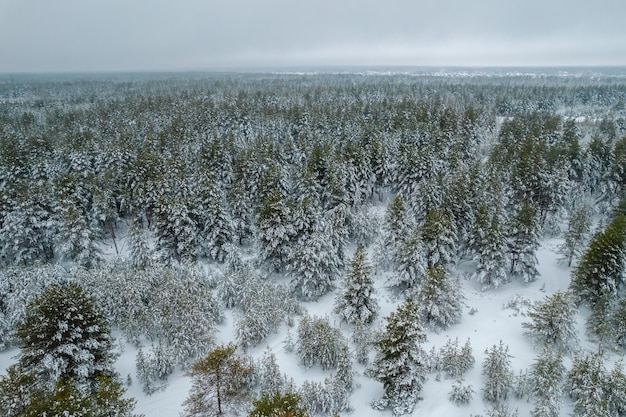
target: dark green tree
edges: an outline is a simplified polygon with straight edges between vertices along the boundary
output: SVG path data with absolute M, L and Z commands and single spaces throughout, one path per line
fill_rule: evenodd
M 596 235 L 591 241 L 588 248 L 581 257 L 579 263 L 572 274 L 571 289 L 583 300 L 592 303 L 605 292 L 616 295 L 618 290 L 622 287 L 624 278 L 624 270 L 626 263 L 626 215 L 618 215 L 604 230 Z
M 24 318 L 16 326 L 15 333 L 20 349 L 19 364 L 24 370 L 34 373 L 38 379 L 54 384 L 61 378 L 69 379 L 81 384 L 92 384 L 99 375 L 112 375 L 112 364 L 114 359 L 109 323 L 97 306 L 94 298 L 87 295 L 79 285 L 69 284 L 64 286 L 52 285 L 28 304 Z
M 382 398 L 373 402 L 373 407 L 377 409 L 391 408 L 394 416 L 409 414 L 421 398 L 420 394 L 429 369 L 430 360 L 422 345 L 428 340 L 420 322 L 418 309 L 411 298 L 407 298 L 397 309 L 386 318 L 387 322 L 384 329 L 375 336 L 374 346 L 377 352 L 374 361 L 367 372 L 369 376 L 383 384 L 384 393 Z
M 373 281 L 371 277 L 372 272 L 372 268 L 368 261 L 364 246 L 359 244 L 351 262 L 345 275 L 341 292 L 336 296 L 334 311 L 341 316 L 342 319 L 351 324 L 368 324 L 372 322 L 376 316 L 378 309 L 378 305 L 374 293 Z

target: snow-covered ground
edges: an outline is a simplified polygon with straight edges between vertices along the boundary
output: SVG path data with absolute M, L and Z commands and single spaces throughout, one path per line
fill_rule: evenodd
M 478 282 L 470 280 L 462 280 L 465 304 L 462 322 L 441 333 L 429 333 L 427 351 L 433 346 L 439 349 L 450 339 L 458 338 L 461 344 L 470 339 L 476 361 L 474 366 L 465 376 L 464 384 L 473 386 L 475 393 L 473 399 L 468 405 L 458 406 L 447 398 L 454 381 L 431 374 L 422 392 L 423 400 L 418 403 L 412 415 L 417 416 L 457 416 L 484 415 L 489 405 L 482 400 L 481 391 L 484 383 L 481 371 L 486 349 L 502 341 L 509 346 L 512 364 L 517 374 L 531 365 L 538 352 L 523 333 L 522 323 L 528 320 L 525 314 L 530 304 L 554 292 L 567 289 L 570 281 L 570 269 L 558 262 L 557 248 L 560 239 L 545 239 L 537 253 L 540 275 L 537 281 L 530 283 L 514 281 L 493 289 L 483 290 Z M 129 345 L 120 345 L 120 354 L 116 367 L 125 382 L 130 374 L 132 382 L 127 388 L 127 395 L 137 398 L 136 411 L 148 417 L 178 417 L 183 411 L 183 404 L 192 383 L 182 370 L 177 370 L 170 378 L 167 388 L 150 396 L 145 395 L 135 373 L 135 358 L 137 349 Z M 246 353 L 259 359 L 268 348 L 275 354 L 282 372 L 290 376 L 298 386 L 306 380 L 322 381 L 331 374 L 318 367 L 306 368 L 300 365 L 297 355 L 283 350 L 288 331 L 295 338 L 296 328 L 283 325 L 276 334 L 271 335 L 265 342 Z M 391 416 L 391 411 L 375 411 L 370 406 L 370 402 L 382 395 L 382 384 L 364 376 L 364 366 L 354 363 L 356 388 L 351 397 L 354 416 Z M 386 289 L 384 277 L 377 277 L 376 286 L 381 310 L 378 323 L 382 325 L 386 316 L 395 309 L 400 300 Z M 302 303 L 311 315 L 328 316 L 335 325 L 340 325 L 337 316 L 333 315 L 334 294 L 328 294 L 316 302 Z M 226 310 L 226 320 L 219 327 L 217 342 L 235 341 L 234 335 L 232 311 Z M 533 406 L 532 401 L 511 399 L 508 404 L 513 409 L 517 408 L 521 416 L 528 415 Z M 11 349 L 0 354 L 0 373 L 4 371 L 10 364 L 14 363 L 19 350 Z M 583 311 L 579 312 L 578 323 L 579 337 L 583 348 L 594 349 L 585 342 Z M 566 402 L 562 410 L 562 415 L 569 415 L 572 406 Z M 461 264 L 455 273 L 471 268 L 471 264 Z M 564 365 L 569 366 L 569 357 Z

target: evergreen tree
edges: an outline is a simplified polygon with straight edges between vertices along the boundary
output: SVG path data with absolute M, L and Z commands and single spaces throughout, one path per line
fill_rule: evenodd
M 614 415 L 609 409 L 610 399 L 607 372 L 603 364 L 601 355 L 597 354 L 587 354 L 589 355 L 574 358 L 571 369 L 567 375 L 566 389 L 570 397 L 574 398 L 574 409 L 575 415 L 583 417 L 608 417 Z
M 392 201 L 387 207 L 382 227 L 382 240 L 380 244 L 379 262 L 377 263 L 384 265 L 388 262 L 393 259 L 396 252 L 402 243 L 410 233 L 411 228 L 411 224 L 408 212 L 406 207 L 404 198 L 402 194 L 397 194 Z
M 501 214 L 499 209 L 496 209 L 495 213 L 493 214 L 487 234 L 479 249 L 478 262 L 477 270 L 475 275 L 479 281 L 486 286 L 493 286 L 497 288 L 502 284 L 508 281 L 508 277 L 506 269 L 506 236 L 504 232 L 504 218 Z
M 464 345 L 460 348 L 458 337 L 453 341 L 449 339 L 441 349 L 439 355 L 441 359 L 441 370 L 445 373 L 446 377 L 458 379 L 462 377 L 474 364 L 475 360 L 472 354 L 472 350 L 469 338 Z
M 266 263 L 275 271 L 282 271 L 291 256 L 291 242 L 296 232 L 292 223 L 292 210 L 286 199 L 279 190 L 272 190 L 264 200 L 259 212 L 257 222 L 257 239 L 260 246 L 259 258 Z
M 455 248 L 456 237 L 451 218 L 441 210 L 437 209 L 432 209 L 427 213 L 421 228 L 421 235 L 424 246 L 424 250 L 426 261 L 428 268 L 443 267 L 454 260 L 456 253 L 456 246 Z
M 533 417 L 559 417 L 562 404 L 562 383 L 564 379 L 566 371 L 562 363 L 562 358 L 559 353 L 547 348 L 535 361 L 532 366 L 532 372 L 531 376 L 532 386 L 532 393 L 535 400 L 535 405 L 531 415 Z
M 189 374 L 192 380 L 192 385 L 189 395 L 183 404 L 185 408 L 185 416 L 196 416 L 201 417 L 222 415 L 230 408 L 245 400 L 249 394 L 250 384 L 249 379 L 253 371 L 247 359 L 238 355 L 234 344 L 217 346 L 205 357 L 194 363 Z
M 567 261 L 567 265 L 571 266 L 573 258 L 579 256 L 582 252 L 591 228 L 591 217 L 590 208 L 586 205 L 581 205 L 571 216 L 568 223 L 568 228 L 564 236 L 564 242 L 559 248 L 559 253 L 562 254 Z
M 262 397 L 270 397 L 276 394 L 283 393 L 287 387 L 287 384 L 284 377 L 280 372 L 274 353 L 267 349 L 264 353 L 257 366 L 258 381 L 260 388 L 260 393 Z
M 592 303 L 597 298 L 605 291 L 611 294 L 616 294 L 618 290 L 623 284 L 626 267 L 626 215 L 618 215 L 604 230 L 596 235 L 591 241 L 588 248 L 581 257 L 579 263 L 573 272 L 571 286 L 576 295 Z
M 301 359 L 303 365 L 309 367 L 318 364 L 324 369 L 329 369 L 336 368 L 340 363 L 345 350 L 346 342 L 340 330 L 332 326 L 327 318 L 311 317 L 305 313 L 298 326 L 297 354 Z
M 426 341 L 426 336 L 420 323 L 417 307 L 411 298 L 407 298 L 398 308 L 396 312 L 391 313 L 386 319 L 387 323 L 383 331 L 379 332 L 375 337 L 374 346 L 377 352 L 374 362 L 368 370 L 368 375 L 383 384 L 384 393 L 382 398 L 373 402 L 373 407 L 377 409 L 383 409 L 391 407 L 394 417 L 411 413 L 415 405 L 420 399 L 419 395 L 426 378 L 429 367 L 429 358 L 422 346 Z
M 372 278 L 371 279 L 372 268 L 368 261 L 364 246 L 359 244 L 344 279 L 342 291 L 337 294 L 334 311 L 341 316 L 342 320 L 354 325 L 359 324 L 368 324 L 372 322 L 376 316 L 378 309 L 378 305 L 374 295 L 374 290 Z
M 487 356 L 483 363 L 483 373 L 486 377 L 485 386 L 483 390 L 483 398 L 487 401 L 495 404 L 499 404 L 503 401 L 507 399 L 512 388 L 514 376 L 510 360 L 511 357 L 508 352 L 510 348 L 501 341 L 498 346 L 494 345 L 486 352 Z
M 143 230 L 139 221 L 131 221 L 128 232 L 129 251 L 132 265 L 136 268 L 141 269 L 145 268 L 148 264 L 150 260 L 150 249 Z
M 253 410 L 247 415 L 250 417 L 306 417 L 306 413 L 300 404 L 301 402 L 301 396 L 292 392 L 280 393 L 282 392 L 275 392 L 270 394 L 262 394 L 261 398 L 252 402 Z
M 520 207 L 516 215 L 512 218 L 508 233 L 508 244 L 511 268 L 509 273 L 520 276 L 526 282 L 530 282 L 535 281 L 538 274 L 536 266 L 538 262 L 535 253 L 539 245 L 539 230 L 536 212 L 534 205 L 525 201 Z
M 398 242 L 393 257 L 394 273 L 389 279 L 389 284 L 401 291 L 408 289 L 415 291 L 418 287 L 426 274 L 426 267 L 427 263 L 425 258 L 423 242 L 417 230 L 411 232 L 407 231 L 407 235 L 403 237 Z
M 420 316 L 424 323 L 435 329 L 446 329 L 451 325 L 459 322 L 461 318 L 462 312 L 463 295 L 459 278 L 453 279 L 449 276 L 444 268 L 438 267 L 429 268 L 425 277 L 416 299 Z
M 557 292 L 545 298 L 542 302 L 535 305 L 528 313 L 531 322 L 522 323 L 522 326 L 527 329 L 526 334 L 533 339 L 538 345 L 564 352 L 570 352 L 575 348 L 577 339 L 575 328 L 575 319 L 576 309 L 574 304 L 571 299 L 569 294 L 561 292 Z
M 65 202 L 63 208 L 59 214 L 57 241 L 56 250 L 62 260 L 73 261 L 82 266 L 89 267 L 98 262 L 100 256 L 100 252 L 95 242 L 95 234 L 88 223 L 84 215 L 70 202 Z
M 53 385 L 61 378 L 71 379 L 77 383 L 90 385 L 98 375 L 111 375 L 114 356 L 112 352 L 112 341 L 109 325 L 102 312 L 97 306 L 94 298 L 90 297 L 75 283 L 64 286 L 52 285 L 42 294 L 34 298 L 27 306 L 25 317 L 16 325 L 15 332 L 21 351 L 19 363 L 26 371 L 35 373 L 38 379 L 48 382 Z

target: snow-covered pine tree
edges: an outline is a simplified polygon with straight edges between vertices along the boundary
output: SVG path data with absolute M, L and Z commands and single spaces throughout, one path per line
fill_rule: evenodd
M 340 330 L 332 326 L 327 318 L 311 317 L 305 313 L 301 319 L 297 330 L 298 334 L 297 347 L 296 351 L 304 366 L 309 367 L 318 364 L 324 369 L 332 369 L 338 366 L 344 352 L 344 348 L 347 344 Z
M 340 261 L 337 250 L 332 245 L 332 241 L 328 239 L 329 227 L 321 216 L 316 218 L 311 225 L 298 239 L 288 258 L 288 269 L 292 275 L 291 286 L 297 298 L 305 300 L 315 300 L 327 293 L 333 288 L 334 282 L 339 272 Z
M 274 271 L 283 271 L 292 255 L 292 241 L 296 231 L 292 223 L 292 209 L 285 196 L 277 189 L 275 189 L 268 194 L 262 204 L 257 219 L 257 239 L 259 246 L 259 259 L 267 264 Z
M 407 231 L 407 235 L 401 237 L 398 242 L 392 257 L 394 269 L 394 273 L 390 277 L 388 281 L 391 286 L 401 291 L 409 289 L 415 292 L 426 274 L 426 266 L 427 264 L 424 252 L 424 245 L 418 230 Z
M 270 350 L 266 349 L 263 354 L 263 355 L 259 360 L 256 369 L 258 376 L 258 382 L 260 389 L 260 396 L 272 396 L 278 393 L 284 393 L 287 385 L 285 378 L 281 373 L 277 363 L 275 354 Z
M 539 245 L 539 228 L 535 206 L 529 202 L 523 202 L 519 208 L 515 216 L 511 219 L 508 232 L 508 244 L 511 268 L 509 273 L 519 276 L 526 282 L 530 282 L 535 281 L 538 273 L 536 266 L 538 262 L 535 253 Z
M 420 229 L 422 241 L 424 246 L 424 251 L 427 268 L 440 267 L 444 267 L 455 260 L 457 255 L 456 250 L 456 233 L 453 227 L 451 216 L 440 209 L 430 209 L 426 215 Z
M 498 346 L 494 345 L 486 351 L 487 356 L 483 363 L 483 374 L 486 378 L 485 385 L 483 389 L 483 398 L 490 403 L 498 404 L 507 399 L 512 388 L 514 376 L 511 364 L 508 345 L 505 345 L 501 340 Z
M 532 388 L 532 393 L 535 403 L 535 405 L 531 413 L 531 417 L 559 417 L 562 404 L 562 385 L 566 372 L 565 366 L 563 366 L 561 354 L 551 349 L 544 349 L 541 355 L 538 356 L 532 366 L 532 372 L 530 377 Z
M 343 283 L 341 290 L 337 293 L 334 310 L 342 319 L 351 324 L 355 325 L 360 324 L 362 325 L 371 323 L 377 315 L 378 307 L 374 292 L 373 281 L 371 277 L 372 269 L 363 245 L 359 244 L 346 273 L 345 272 Z
M 387 208 L 383 222 L 382 227 L 381 239 L 379 243 L 379 247 L 377 252 L 376 265 L 382 267 L 386 267 L 392 260 L 401 243 L 406 237 L 410 235 L 411 226 L 411 222 L 409 214 L 407 210 L 404 198 L 402 194 L 397 194 Z
M 202 205 L 204 210 L 202 217 L 204 221 L 201 230 L 201 240 L 204 253 L 212 259 L 219 262 L 224 262 L 227 254 L 226 247 L 231 244 L 234 238 L 234 230 L 231 219 L 226 208 L 226 204 L 225 197 L 213 186 L 207 186 L 207 193 L 204 197 L 205 200 Z
M 451 278 L 443 267 L 433 267 L 428 269 L 418 293 L 416 299 L 420 316 L 423 322 L 434 329 L 446 329 L 451 325 L 459 322 L 462 315 L 462 307 L 464 298 L 461 287 L 459 277 Z
M 441 359 L 441 369 L 445 374 L 447 378 L 452 378 L 457 379 L 462 377 L 474 364 L 475 360 L 472 354 L 472 348 L 469 338 L 464 345 L 465 346 L 460 347 L 458 337 L 453 342 L 450 338 L 441 349 L 439 355 Z
M 579 257 L 583 251 L 587 239 L 591 230 L 591 210 L 588 205 L 582 204 L 570 217 L 568 223 L 568 228 L 564 235 L 564 243 L 559 246 L 559 252 L 567 262 L 567 266 L 571 266 L 574 257 Z
M 50 260 L 54 257 L 53 244 L 57 219 L 41 206 L 42 202 L 38 202 L 27 200 L 7 212 L 0 213 L 1 220 L 0 225 L 0 255 L 4 263 L 13 264 L 30 265 L 39 260 Z M 40 195 L 36 195 L 32 198 L 44 198 Z
M 66 201 L 62 206 L 58 215 L 58 220 L 59 228 L 57 236 L 56 251 L 62 260 L 69 261 L 73 261 L 82 266 L 87 267 L 91 267 L 99 261 L 100 257 L 100 252 L 95 241 L 95 234 L 88 223 L 84 215 L 70 201 Z
M 250 391 L 249 378 L 253 371 L 249 359 L 239 355 L 234 344 L 218 346 L 209 352 L 207 356 L 194 363 L 189 373 L 192 383 L 189 395 L 183 404 L 185 408 L 185 416 L 192 417 L 218 416 L 240 404 L 247 399 Z
M 570 352 L 575 349 L 577 342 L 577 338 L 575 328 L 575 319 L 576 309 L 570 294 L 563 292 L 557 292 L 547 297 L 541 302 L 533 306 L 528 313 L 528 315 L 531 321 L 521 324 L 526 329 L 526 334 L 533 339 L 539 345 L 554 349 L 558 351 Z
M 130 224 L 127 237 L 128 238 L 130 262 L 135 268 L 142 269 L 146 267 L 150 260 L 150 249 L 144 231 L 141 226 L 141 222 L 136 219 L 130 221 Z
M 383 384 L 384 393 L 382 398 L 373 402 L 372 406 L 376 409 L 382 409 L 391 408 L 394 416 L 399 416 L 411 413 L 417 402 L 421 399 L 419 395 L 426 380 L 426 376 L 430 367 L 428 355 L 422 346 L 427 339 L 420 322 L 417 307 L 411 298 L 407 298 L 398 308 L 387 317 L 385 328 L 376 334 L 374 344 L 376 351 L 376 358 L 366 373 L 372 378 Z
M 567 375 L 566 386 L 566 390 L 570 397 L 574 399 L 574 411 L 577 416 L 586 417 L 609 417 L 615 415 L 610 410 L 608 377 L 606 369 L 603 364 L 603 359 L 601 354 L 590 353 L 584 356 L 574 358 L 571 368 Z
M 114 357 L 109 324 L 93 298 L 87 295 L 79 285 L 69 284 L 64 286 L 52 285 L 28 304 L 25 315 L 15 328 L 15 334 L 21 351 L 18 362 L 26 371 L 34 373 L 40 381 L 53 387 L 61 378 L 68 378 L 79 384 L 88 386 L 94 383 L 97 376 L 111 374 Z
M 461 405 L 467 404 L 473 399 L 474 391 L 472 385 L 463 385 L 463 379 L 458 379 L 453 383 L 451 392 L 449 394 L 449 399 L 456 404 Z
M 478 264 L 475 275 L 479 282 L 487 287 L 492 286 L 497 288 L 502 284 L 508 281 L 508 277 L 506 267 L 506 260 L 507 256 L 506 247 L 506 235 L 504 229 L 505 218 L 502 214 L 500 209 L 496 208 L 490 220 L 490 224 L 481 246 L 479 247 Z
M 592 239 L 587 250 L 582 255 L 577 266 L 572 274 L 571 288 L 581 299 L 591 303 L 605 291 L 614 295 L 622 287 L 625 278 L 626 264 L 626 215 L 621 214 L 617 216 L 607 227 Z

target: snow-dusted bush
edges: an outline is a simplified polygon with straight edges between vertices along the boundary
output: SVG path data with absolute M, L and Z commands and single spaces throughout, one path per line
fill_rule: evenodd
M 521 324 L 527 329 L 526 334 L 537 342 L 538 346 L 545 346 L 566 352 L 570 352 L 576 347 L 577 339 L 575 328 L 575 320 L 576 308 L 569 294 L 562 292 L 558 292 L 546 297 L 542 302 L 535 305 L 527 314 L 532 321 Z
M 475 392 L 474 391 L 472 385 L 463 385 L 463 380 L 456 380 L 452 387 L 452 389 L 449 394 L 449 399 L 453 402 L 460 405 L 464 404 L 468 404 L 472 399 Z
M 472 354 L 472 349 L 469 338 L 463 346 L 459 346 L 459 341 L 457 337 L 453 342 L 450 338 L 440 350 L 441 368 L 448 378 L 461 378 L 474 364 L 475 360 Z
M 151 395 L 157 392 L 164 390 L 168 384 L 167 379 L 174 369 L 174 365 L 173 354 L 171 350 L 161 345 L 151 347 L 148 353 L 144 353 L 142 348 L 139 349 L 135 360 L 137 372 L 137 376 L 146 394 Z
M 327 318 L 311 317 L 305 313 L 298 326 L 297 353 L 301 359 L 303 365 L 309 367 L 318 364 L 324 369 L 336 368 L 340 364 L 347 352 L 346 346 L 347 344 L 340 330 L 332 326 Z

